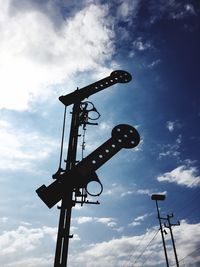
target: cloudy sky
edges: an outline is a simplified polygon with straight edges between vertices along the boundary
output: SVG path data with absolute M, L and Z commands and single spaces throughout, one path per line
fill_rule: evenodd
M 136 127 L 141 137 L 140 145 L 134 149 L 123 149 L 114 157 L 97 171 L 104 188 L 102 195 L 91 200 L 100 200 L 100 205 L 75 206 L 73 210 L 71 232 L 75 237 L 70 240 L 69 255 L 69 266 L 74 267 L 84 266 L 91 267 L 165 266 L 165 262 L 155 205 L 151 198 L 151 193 L 165 193 L 166 200 L 159 203 L 162 218 L 174 212 L 171 222 L 175 224 L 180 220 L 180 226 L 174 226 L 173 230 L 180 266 L 200 266 L 200 234 L 199 192 L 200 180 L 199 153 L 200 145 L 200 79 L 199 75 L 200 63 L 200 3 L 196 0 L 117 0 L 113 1 L 89 0 L 80 1 L 54 0 L 0 0 L 0 7 L 0 130 L 0 253 L 0 261 L 2 267 L 46 267 L 53 266 L 59 211 L 55 207 L 48 209 L 34 191 L 43 184 L 50 185 L 52 175 L 58 169 L 64 105 L 57 98 L 107 76 L 114 70 L 121 69 L 130 72 L 133 77 L 131 83 L 115 85 L 89 98 L 94 104 L 101 115 L 98 126 L 88 126 L 86 133 L 86 148 L 84 152 L 87 155 L 109 138 L 112 129 L 116 124 L 126 123 Z M 175 266 L 169 230 L 165 230 L 169 233 L 165 235 L 170 266 Z M 70 125 L 71 105 L 67 110 L 65 153 L 67 153 L 68 133 Z M 80 156 L 82 138 L 78 146 Z

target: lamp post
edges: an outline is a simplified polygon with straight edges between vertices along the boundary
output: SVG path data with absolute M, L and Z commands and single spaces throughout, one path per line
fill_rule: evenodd
M 167 267 L 169 267 L 169 265 L 167 253 L 165 242 L 165 239 L 164 238 L 162 226 L 160 214 L 158 206 L 158 201 L 164 201 L 165 199 L 165 195 L 159 194 L 153 194 L 151 197 L 152 200 L 155 200 L 156 204 L 157 211 L 158 217 L 160 228 L 161 234 L 163 245 L 164 251 L 166 262 Z

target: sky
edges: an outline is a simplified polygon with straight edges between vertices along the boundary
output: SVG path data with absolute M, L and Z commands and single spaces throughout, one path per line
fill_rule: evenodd
M 67 94 L 110 75 L 113 70 L 125 70 L 132 74 L 132 81 L 126 84 L 117 84 L 89 97 L 101 115 L 98 121 L 98 126 L 88 126 L 86 132 L 84 157 L 110 138 L 113 127 L 119 124 L 130 124 L 136 128 L 141 138 L 140 144 L 134 149 L 123 149 L 96 172 L 105 190 L 100 196 L 89 200 L 99 201 L 100 205 L 77 205 L 73 208 L 71 222 L 71 233 L 75 237 L 70 240 L 68 265 L 72 267 L 108 267 L 149 266 L 160 267 L 165 266 L 165 261 L 155 204 L 151 199 L 153 193 L 165 194 L 166 199 L 159 203 L 161 216 L 165 218 L 173 213 L 172 223 L 181 225 L 172 227 L 180 266 L 200 266 L 200 220 L 199 205 L 200 169 L 199 165 L 200 133 L 200 78 L 199 74 L 200 64 L 200 2 L 189 0 L 117 0 L 113 1 L 89 0 L 77 1 L 57 0 L 0 0 L 0 7 L 0 131 L 0 255 L 1 267 L 45 267 L 53 266 L 59 215 L 59 211 L 55 206 L 50 210 L 36 194 L 35 190 L 43 184 L 48 185 L 53 181 L 51 176 L 58 170 L 64 107 L 57 97 Z M 165 237 L 170 266 L 176 266 L 171 242 L 169 228 L 164 229 L 168 232 Z M 68 139 L 71 117 L 71 105 L 67 110 L 64 158 L 67 154 Z M 82 135 L 78 145 L 78 160 L 81 160 Z M 80 127 L 80 134 L 84 135 Z

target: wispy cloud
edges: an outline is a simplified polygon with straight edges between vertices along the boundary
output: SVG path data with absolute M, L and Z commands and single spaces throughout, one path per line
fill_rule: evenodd
M 129 57 L 133 57 L 136 53 L 137 52 L 142 52 L 147 50 L 153 47 L 150 41 L 143 40 L 143 38 L 141 37 L 139 37 L 135 39 L 132 44 L 132 48 L 130 52 L 129 53 Z
M 114 183 L 116 184 L 112 184 L 112 187 L 106 191 L 105 190 L 104 195 L 111 196 L 120 196 L 121 198 L 133 195 L 146 195 L 150 196 L 157 191 L 155 188 L 138 188 L 136 184 L 133 184 L 128 187 L 123 185 L 118 184 Z M 166 194 L 166 191 L 165 192 Z
M 170 19 L 177 19 L 175 20 L 187 18 L 192 16 L 196 16 L 196 14 L 195 7 L 190 3 L 184 4 L 175 0 L 162 2 L 164 1 L 160 0 L 155 3 L 154 1 L 150 1 L 149 6 L 149 10 L 151 18 L 151 23 L 153 23 L 163 18 L 164 17 L 166 17 Z
M 117 10 L 117 16 L 119 20 L 128 21 L 130 24 L 132 21 L 134 16 L 135 17 L 137 15 L 138 9 L 140 2 L 139 0 L 133 0 L 135 1 L 127 0 L 123 0 L 125 1 L 118 0 L 119 4 Z
M 116 226 L 117 225 L 116 220 L 117 219 L 105 217 L 93 217 L 81 216 L 83 217 L 79 217 L 72 219 L 78 224 L 82 224 L 90 222 L 96 223 L 100 223 L 107 226 L 107 227 L 111 227 L 112 228 Z
M 119 196 L 124 197 L 130 195 L 138 195 L 136 194 L 142 195 L 146 195 L 151 196 L 155 191 L 155 189 L 144 189 L 134 188 L 136 189 L 126 191 L 120 194 L 122 195 Z
M 151 214 L 146 213 L 146 214 L 136 217 L 128 226 L 133 227 L 140 225 L 141 225 L 141 222 L 145 220 L 145 219 L 151 215 Z
M 141 37 L 137 38 L 133 43 L 133 47 L 140 51 L 143 51 L 148 49 L 152 47 L 151 43 L 148 41 L 143 41 Z
M 155 60 L 151 63 L 148 65 L 146 66 L 149 68 L 153 68 L 158 65 L 161 61 L 162 60 L 159 59 Z
M 184 165 L 180 165 L 182 166 L 179 166 L 173 170 L 169 172 L 167 172 L 163 174 L 158 176 L 157 179 L 160 182 L 164 182 L 175 183 L 179 185 L 190 187 L 190 188 L 195 187 L 200 185 L 200 176 L 198 175 L 199 171 L 197 167 L 188 166 Z
M 50 154 L 52 154 L 54 150 L 58 148 L 58 143 L 54 140 L 49 137 L 50 136 L 45 136 L 35 130 L 31 132 L 27 132 L 27 130 L 23 129 L 18 129 L 12 126 L 8 121 L 4 123 L 4 121 L 0 121 L 1 127 L 0 131 L 1 147 L 0 151 L 1 161 L 0 169 L 4 170 L 11 170 L 22 169 L 26 168 L 27 170 L 32 171 L 36 170 L 36 166 L 34 164 L 37 162 L 48 158 Z
M 166 126 L 166 128 L 170 131 L 168 132 L 172 132 L 176 129 L 182 128 L 181 127 L 181 125 L 179 121 L 177 120 L 173 121 L 167 121 Z
M 91 222 L 95 219 L 93 217 L 85 216 L 81 216 L 83 217 L 78 217 L 75 219 L 74 217 L 74 219 L 78 224 L 82 224 L 90 222 Z
M 170 121 L 169 120 L 166 124 L 167 129 L 171 132 L 173 132 L 175 124 L 175 122 Z
M 159 159 L 163 158 L 164 157 L 171 157 L 177 159 L 175 160 L 179 160 L 180 158 L 180 151 L 179 151 L 182 141 L 182 136 L 183 135 L 179 134 L 173 143 L 169 144 L 165 144 L 161 146 L 161 152 L 159 154 Z M 170 125 L 169 128 L 171 132 L 174 130 L 174 126 Z

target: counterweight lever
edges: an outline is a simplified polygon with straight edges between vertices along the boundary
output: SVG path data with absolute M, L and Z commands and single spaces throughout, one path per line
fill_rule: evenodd
M 115 71 L 114 71 L 107 77 L 80 89 L 73 92 L 64 96 L 60 96 L 59 99 L 65 106 L 67 106 L 77 102 L 80 102 L 91 95 L 96 93 L 104 89 L 117 83 L 128 83 L 132 78 L 131 74 L 125 71 L 121 70 L 117 70 Z
M 61 174 L 59 178 L 47 187 L 43 185 L 39 188 L 36 191 L 39 196 L 48 207 L 51 208 L 67 194 L 73 190 L 76 190 L 80 188 L 87 188 L 87 184 L 93 180 L 89 178 L 94 176 L 96 170 L 123 148 L 133 148 L 137 146 L 140 142 L 140 138 L 139 134 L 135 128 L 129 125 L 125 124 L 121 124 L 114 127 L 112 131 L 112 135 L 110 139 L 109 139 L 99 147 L 80 162 L 72 169 Z

